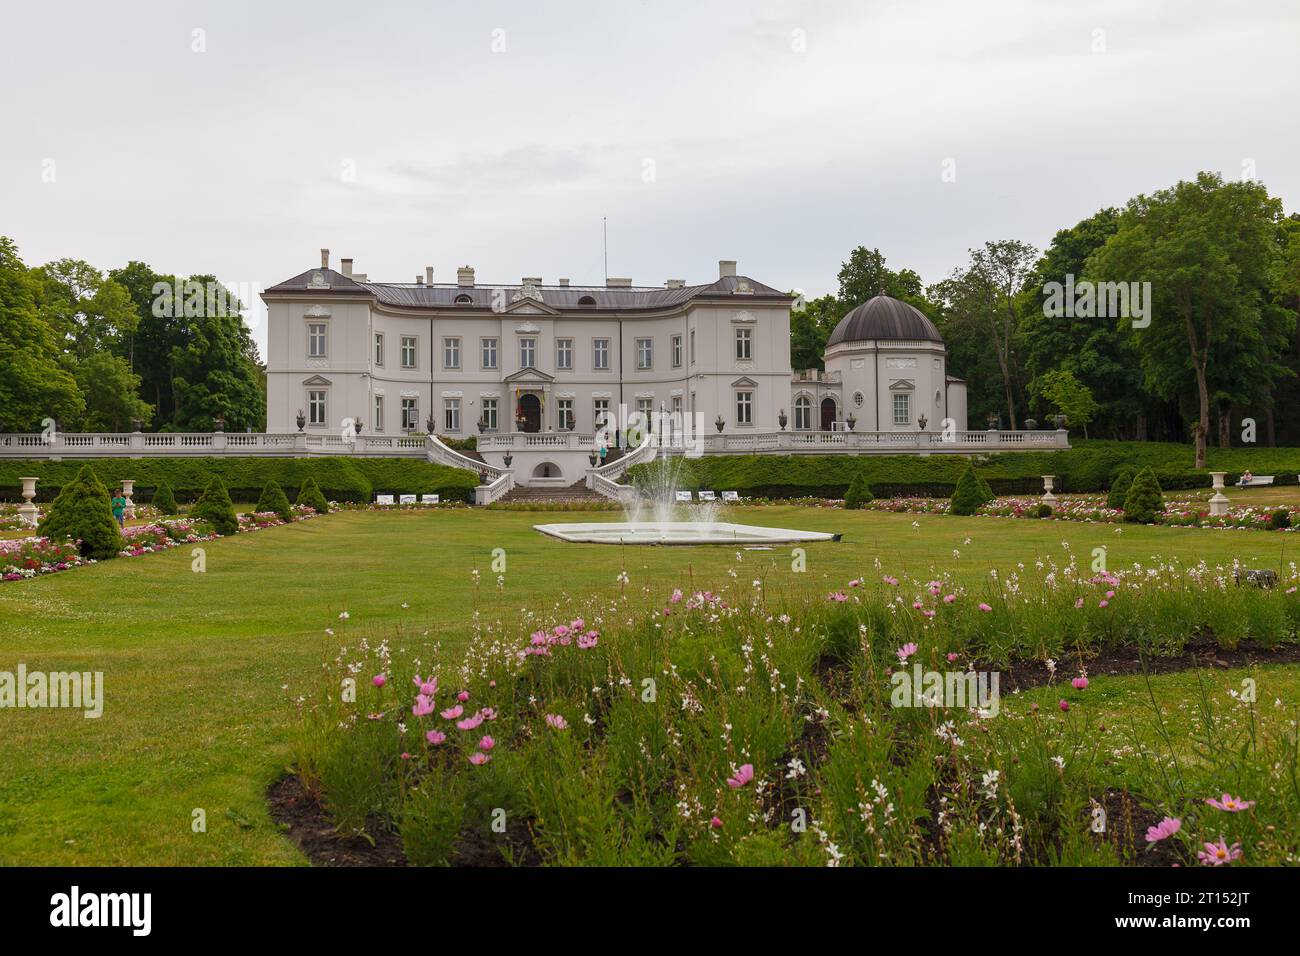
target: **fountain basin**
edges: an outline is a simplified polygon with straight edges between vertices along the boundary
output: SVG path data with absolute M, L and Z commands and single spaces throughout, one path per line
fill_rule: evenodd
M 835 534 L 736 524 L 728 522 L 666 521 L 636 521 L 632 522 L 602 522 L 535 525 L 535 530 L 561 540 L 578 543 L 685 545 L 695 544 L 764 544 L 803 543 L 839 540 L 840 536 Z

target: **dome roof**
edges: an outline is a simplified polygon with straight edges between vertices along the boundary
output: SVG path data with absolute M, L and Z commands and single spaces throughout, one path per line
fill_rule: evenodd
M 906 303 L 881 294 L 856 307 L 840 320 L 828 339 L 827 348 L 845 342 L 876 340 L 916 340 L 942 343 L 943 339 L 936 327 L 921 311 Z

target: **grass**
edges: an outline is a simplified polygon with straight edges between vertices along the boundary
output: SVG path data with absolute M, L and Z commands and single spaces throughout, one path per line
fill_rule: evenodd
M 293 697 L 305 691 L 343 643 L 398 634 L 400 643 L 437 640 L 448 653 L 465 645 L 472 613 L 504 621 L 510 634 L 522 608 L 548 607 L 564 595 L 616 594 L 618 572 L 627 568 L 629 603 L 646 607 L 674 586 L 714 587 L 727 583 L 737 562 L 732 547 L 632 548 L 562 544 L 532 531 L 536 513 L 464 511 L 343 514 L 208 543 L 205 574 L 191 573 L 189 548 L 0 585 L 0 670 L 103 670 L 106 704 L 98 721 L 60 710 L 5 710 L 0 765 L 0 864 L 285 864 L 305 861 L 268 818 L 262 794 L 290 758 L 289 739 L 297 720 Z M 1112 568 L 1161 557 L 1278 567 L 1286 536 L 1199 530 L 1113 526 L 764 507 L 737 509 L 740 522 L 844 532 L 844 542 L 807 547 L 807 573 L 792 573 L 789 549 L 743 552 L 740 574 L 762 576 L 773 599 L 821 594 L 857 575 L 870 573 L 876 556 L 893 574 L 945 569 L 969 584 L 984 580 L 989 570 L 1063 553 L 1062 540 L 1081 557 L 1104 545 Z M 491 564 L 496 547 L 505 550 L 505 589 L 498 592 Z M 192 832 L 194 810 L 206 812 L 206 833 Z

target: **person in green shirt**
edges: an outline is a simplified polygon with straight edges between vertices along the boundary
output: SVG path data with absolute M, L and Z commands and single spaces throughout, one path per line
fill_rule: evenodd
M 122 491 L 119 489 L 115 494 L 111 501 L 112 512 L 120 527 L 124 527 L 125 521 L 125 516 L 126 500 L 123 496 Z

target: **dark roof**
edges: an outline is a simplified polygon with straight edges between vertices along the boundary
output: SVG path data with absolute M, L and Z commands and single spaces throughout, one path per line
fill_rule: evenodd
M 942 337 L 933 323 L 918 309 L 902 301 L 883 295 L 878 295 L 856 307 L 840 320 L 827 340 L 827 348 L 843 342 L 879 340 L 910 340 L 943 342 Z
M 521 284 L 477 284 L 471 288 L 452 284 L 434 284 L 358 282 L 331 269 L 313 269 L 266 289 L 267 294 L 283 293 L 358 294 L 373 295 L 381 304 L 407 308 L 438 308 L 491 309 L 498 290 L 504 290 L 508 306 Z M 675 307 L 691 299 L 733 295 L 740 281 L 749 282 L 750 294 L 736 294 L 736 301 L 751 299 L 792 299 L 790 295 L 746 277 L 726 276 L 710 284 L 676 287 L 537 286 L 543 304 L 558 310 L 597 311 L 649 310 Z M 327 289 L 311 285 L 317 274 L 330 284 Z M 456 299 L 468 295 L 469 303 L 458 304 Z M 594 300 L 594 304 L 579 304 L 586 296 Z

